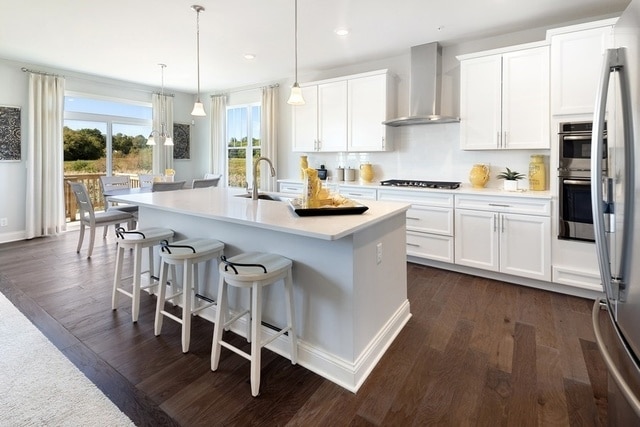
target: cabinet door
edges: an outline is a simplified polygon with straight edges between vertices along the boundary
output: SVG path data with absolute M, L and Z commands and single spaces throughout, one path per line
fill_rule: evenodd
M 305 100 L 305 104 L 300 106 L 292 106 L 293 130 L 293 146 L 292 150 L 295 152 L 309 152 L 317 150 L 318 128 L 318 88 L 316 84 L 312 86 L 302 87 L 302 93 Z
M 460 89 L 461 97 L 460 113 L 461 117 L 460 128 L 461 148 L 465 150 L 484 149 L 497 149 L 500 143 L 501 131 L 501 54 L 465 60 L 461 62 L 461 85 Z
M 376 75 L 348 80 L 348 151 L 385 151 L 385 132 L 387 127 L 381 123 L 386 120 L 387 90 L 387 74 Z
M 319 151 L 346 151 L 347 147 L 347 81 L 340 81 L 318 85 L 318 129 Z
M 550 218 L 536 216 L 512 214 L 500 214 L 500 272 L 547 281 L 551 281 L 551 241 Z
M 455 209 L 455 263 L 472 267 L 495 271 L 499 271 L 498 234 L 498 224 L 499 214 L 491 212 L 459 209 Z
M 549 119 L 549 46 L 535 48 L 521 50 L 503 54 L 502 71 L 503 84 L 502 89 L 502 141 L 501 148 L 512 149 L 550 149 Z
M 597 28 L 555 35 L 551 39 L 551 111 L 553 115 L 572 114 L 593 114 L 597 87 L 603 64 L 603 52 L 610 46 L 612 38 L 612 26 Z

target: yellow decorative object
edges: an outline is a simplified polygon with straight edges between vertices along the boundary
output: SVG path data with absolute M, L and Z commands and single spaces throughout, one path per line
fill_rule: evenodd
M 469 176 L 469 180 L 473 187 L 474 188 L 484 188 L 489 179 L 490 170 L 488 166 L 484 164 L 474 164 L 470 172 Z
M 306 155 L 301 155 L 300 158 L 300 175 L 302 180 L 306 179 L 305 178 L 305 171 L 308 167 L 308 160 Z
M 373 169 L 372 165 L 368 163 L 365 163 L 360 165 L 360 177 L 361 181 L 365 183 L 369 183 L 372 182 L 374 175 Z
M 546 170 L 543 157 L 542 155 L 531 155 L 529 167 L 529 189 L 533 191 L 542 191 L 546 190 Z

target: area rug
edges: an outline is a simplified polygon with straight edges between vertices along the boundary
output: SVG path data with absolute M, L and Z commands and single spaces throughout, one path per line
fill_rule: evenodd
M 123 413 L 36 328 L 4 295 L 0 292 L 0 426 L 134 426 L 131 420 Z

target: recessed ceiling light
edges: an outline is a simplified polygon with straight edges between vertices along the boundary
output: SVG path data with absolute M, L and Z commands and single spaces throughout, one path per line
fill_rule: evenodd
M 248 60 L 252 60 L 256 58 L 256 55 L 251 53 L 246 53 L 245 55 L 244 53 L 244 58 Z
M 335 34 L 339 36 L 345 36 L 349 34 L 349 29 L 345 28 L 338 28 L 334 30 Z

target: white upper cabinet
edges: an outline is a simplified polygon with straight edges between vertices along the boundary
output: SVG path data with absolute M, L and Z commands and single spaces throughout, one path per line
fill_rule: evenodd
M 389 78 L 387 73 L 362 77 L 348 80 L 348 151 L 382 151 L 390 149 L 390 142 L 386 133 L 390 132 L 389 127 L 381 123 L 390 117 L 390 97 L 388 96 Z
M 551 42 L 551 113 L 555 115 L 578 114 L 592 114 L 594 109 L 596 93 L 603 65 L 603 52 L 612 45 L 614 19 L 601 21 L 595 23 L 585 24 L 549 31 L 548 36 Z
M 293 107 L 293 152 L 307 152 L 384 151 L 390 149 L 390 142 L 387 137 L 388 127 L 381 124 L 396 112 L 389 106 L 391 97 L 389 79 L 386 69 L 373 72 L 324 81 L 304 84 L 302 89 L 306 105 Z
M 549 124 L 549 47 L 545 45 L 536 46 L 501 53 L 465 55 L 461 58 L 461 123 L 460 128 L 461 148 L 465 150 L 506 149 L 550 149 Z

